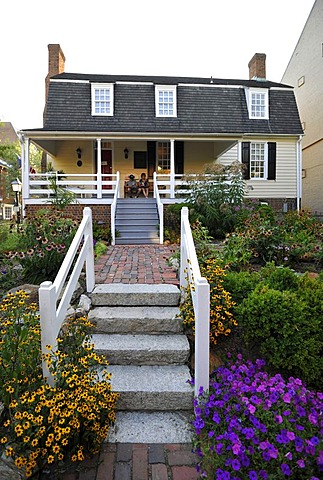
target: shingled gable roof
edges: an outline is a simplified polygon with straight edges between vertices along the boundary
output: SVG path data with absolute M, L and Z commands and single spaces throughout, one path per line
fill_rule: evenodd
M 39 131 L 72 132 L 106 132 L 112 135 L 132 133 L 187 135 L 228 135 L 232 134 L 299 135 L 303 133 L 292 87 L 264 80 L 235 80 L 187 77 L 108 75 L 62 73 L 51 78 L 48 96 L 47 111 L 44 128 Z M 91 116 L 91 83 L 102 83 L 114 83 L 114 116 Z M 177 118 L 161 118 L 155 116 L 155 85 L 177 85 Z M 269 106 L 270 116 L 269 120 L 249 119 L 244 88 L 254 87 L 269 89 Z

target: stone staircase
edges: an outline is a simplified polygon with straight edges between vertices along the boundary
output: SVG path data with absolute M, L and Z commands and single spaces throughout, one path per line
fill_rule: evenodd
M 157 206 L 157 201 L 153 198 L 147 198 L 142 197 L 138 198 L 121 198 L 117 200 L 115 226 L 118 236 L 116 236 L 116 245 L 141 244 L 146 244 L 159 243 L 158 227 L 159 221 Z
M 181 320 L 177 318 L 180 291 L 176 286 L 164 284 L 158 285 L 136 284 L 105 284 L 96 286 L 91 296 L 92 302 L 92 309 L 89 314 L 89 320 L 96 325 L 93 341 L 97 352 L 106 355 L 110 364 L 108 369 L 112 374 L 111 384 L 114 391 L 120 392 L 120 398 L 117 405 L 117 420 L 114 428 L 109 433 L 108 442 L 119 443 L 190 443 L 191 433 L 187 421 L 193 413 L 193 389 L 186 381 L 191 377 L 187 364 L 189 357 L 189 344 L 187 338 L 182 332 Z

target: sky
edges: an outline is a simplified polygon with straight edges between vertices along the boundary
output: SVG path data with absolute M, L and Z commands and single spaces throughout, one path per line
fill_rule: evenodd
M 248 63 L 255 53 L 265 53 L 267 57 L 267 80 L 280 82 L 315 0 L 162 0 L 158 2 L 151 0 L 53 0 L 17 0 L 3 2 L 1 10 L 0 73 L 0 121 L 10 121 L 16 130 L 42 127 L 42 117 L 45 99 L 45 79 L 48 69 L 48 44 L 60 44 L 65 56 L 65 72 L 75 73 L 184 76 L 236 79 L 249 78 Z

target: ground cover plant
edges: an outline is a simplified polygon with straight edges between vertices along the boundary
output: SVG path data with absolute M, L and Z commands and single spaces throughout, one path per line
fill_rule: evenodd
M 227 365 L 220 367 L 215 371 L 211 381 L 209 393 L 200 392 L 199 396 L 195 401 L 195 418 L 192 424 L 194 431 L 193 445 L 199 459 L 197 468 L 202 477 L 214 480 L 277 480 L 289 478 L 300 480 L 318 480 L 322 478 L 323 466 L 323 445 L 322 441 L 323 425 L 323 394 L 309 390 L 299 378 L 290 377 L 286 382 L 280 374 L 270 376 L 264 369 L 264 361 L 260 360 L 244 362 L 240 354 L 236 361 L 230 361 Z
M 105 439 L 110 426 L 115 418 L 115 404 L 119 394 L 111 392 L 110 376 L 106 370 L 107 363 L 105 359 L 94 352 L 89 332 L 92 326 L 86 318 L 70 318 L 64 326 L 62 334 L 58 340 L 58 350 L 54 353 L 49 345 L 45 357 L 56 384 L 53 388 L 43 379 L 41 366 L 40 329 L 39 317 L 35 304 L 27 305 L 27 294 L 19 290 L 17 293 L 7 295 L 0 305 L 0 366 L 1 372 L 0 397 L 3 404 L 0 416 L 0 454 L 12 458 L 18 468 L 22 470 L 27 479 L 38 474 L 45 465 L 59 464 L 60 462 L 79 461 L 83 460 L 86 454 L 96 453 Z

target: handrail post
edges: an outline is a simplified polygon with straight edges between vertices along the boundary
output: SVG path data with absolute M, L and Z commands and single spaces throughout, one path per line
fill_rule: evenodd
M 182 298 L 185 297 L 186 289 L 189 282 L 195 319 L 195 396 L 197 397 L 202 386 L 205 392 L 209 389 L 209 342 L 210 320 L 210 286 L 206 278 L 201 277 L 200 270 L 196 253 L 192 234 L 189 222 L 188 211 L 188 207 L 183 207 L 181 211 L 181 231 L 180 262 L 180 283 Z
M 85 228 L 84 235 L 87 241 L 86 267 L 86 280 L 87 292 L 91 292 L 94 288 L 95 282 L 94 256 L 93 241 L 93 234 L 92 215 L 92 211 L 89 207 L 85 207 L 83 211 L 83 218 L 87 218 L 87 223 Z
M 195 396 L 198 396 L 200 388 L 203 387 L 204 391 L 209 389 L 209 337 L 210 325 L 209 321 L 210 311 L 210 286 L 206 279 L 202 278 L 197 282 L 196 287 L 197 308 L 195 322 Z
M 187 286 L 187 274 L 186 270 L 188 267 L 187 258 L 187 254 L 185 246 L 186 243 L 185 238 L 186 234 L 185 233 L 185 220 L 188 220 L 188 207 L 183 207 L 181 210 L 181 230 L 180 253 L 180 287 L 185 290 Z
M 51 281 L 46 281 L 41 283 L 39 290 L 39 310 L 40 314 L 41 336 L 41 348 L 42 354 L 50 353 L 49 352 L 45 345 L 50 345 L 54 350 L 57 346 L 53 344 L 56 342 L 56 335 L 55 333 L 57 328 L 56 321 L 56 291 L 55 286 Z M 47 377 L 49 385 L 53 386 L 54 380 L 48 368 L 46 361 L 42 359 L 43 376 Z

